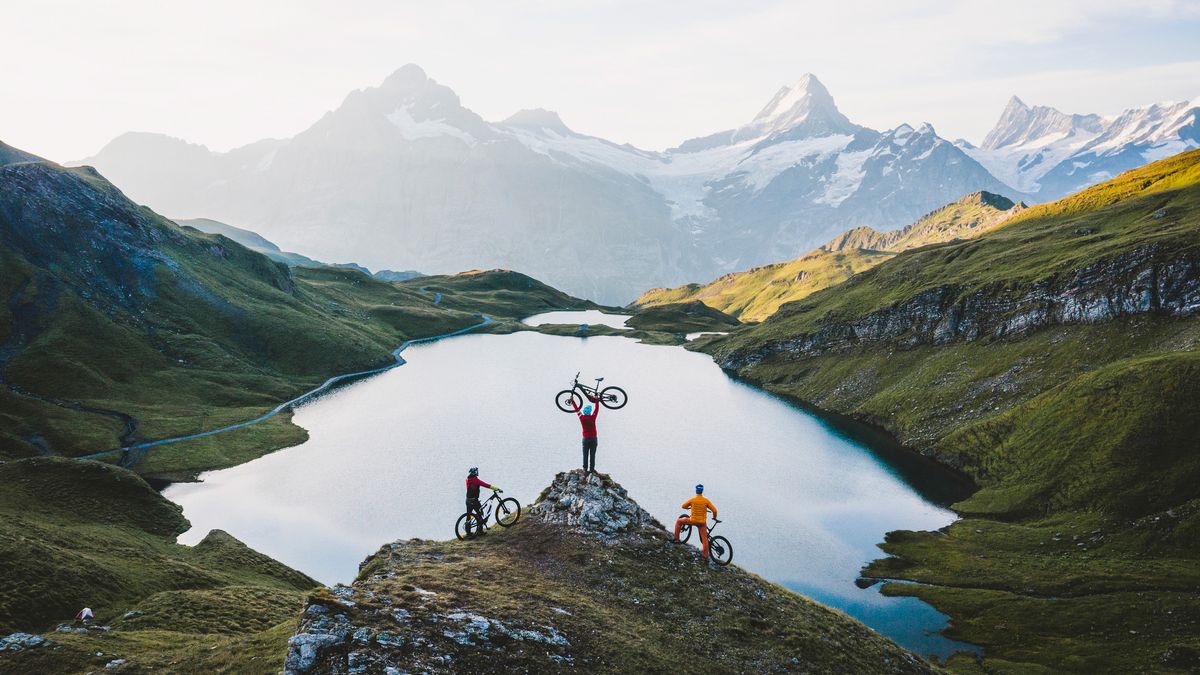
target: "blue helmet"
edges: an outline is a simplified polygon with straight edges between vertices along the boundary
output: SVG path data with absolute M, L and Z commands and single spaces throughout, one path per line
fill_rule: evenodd
M 699 494 L 703 493 L 704 489 L 704 488 L 703 484 L 696 484 L 695 489 L 696 493 Z
M 589 416 L 592 414 L 593 408 L 591 405 L 588 405 L 583 408 L 582 412 L 585 416 Z

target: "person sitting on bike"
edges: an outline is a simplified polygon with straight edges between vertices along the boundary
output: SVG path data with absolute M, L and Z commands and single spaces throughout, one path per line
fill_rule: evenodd
M 481 536 L 485 535 L 484 528 L 485 520 L 481 503 L 479 499 L 480 487 L 488 488 L 498 492 L 504 492 L 499 488 L 483 481 L 478 477 L 479 469 L 475 467 L 471 467 L 468 472 L 468 476 L 466 480 L 466 508 L 468 513 L 475 515 L 476 521 L 477 535 Z
M 695 487 L 695 496 L 684 502 L 680 508 L 690 509 L 691 517 L 680 517 L 676 522 L 674 532 L 674 541 L 679 541 L 680 531 L 683 525 L 691 525 L 698 530 L 701 538 L 703 558 L 708 559 L 710 555 L 708 531 L 706 524 L 708 511 L 711 510 L 714 518 L 717 518 L 717 510 L 714 504 L 703 495 L 704 486 L 698 483 Z
M 587 396 L 591 404 L 584 406 L 582 411 L 575 401 L 575 396 L 570 399 L 579 419 L 582 429 L 583 469 L 590 472 L 595 470 L 595 456 L 598 444 L 598 438 L 596 426 L 596 419 L 601 407 L 599 399 Z

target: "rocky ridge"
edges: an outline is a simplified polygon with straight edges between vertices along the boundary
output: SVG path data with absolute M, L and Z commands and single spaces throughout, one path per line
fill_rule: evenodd
M 735 371 L 760 362 L 771 354 L 780 353 L 809 357 L 891 340 L 904 347 L 993 338 L 1012 338 L 1049 325 L 1100 322 L 1127 315 L 1150 312 L 1181 317 L 1200 312 L 1200 255 L 1174 252 L 1150 245 L 1035 282 L 1017 293 L 1003 283 L 972 290 L 953 285 L 925 290 L 902 302 L 851 321 L 832 321 L 816 331 L 766 343 L 758 349 L 728 355 L 720 361 L 722 368 Z

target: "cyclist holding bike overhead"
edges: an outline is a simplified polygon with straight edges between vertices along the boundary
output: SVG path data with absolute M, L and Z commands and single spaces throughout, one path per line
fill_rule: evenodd
M 703 495 L 704 485 L 698 484 L 695 488 L 695 496 L 684 502 L 680 508 L 690 509 L 692 516 L 678 518 L 675 525 L 674 534 L 674 540 L 678 542 L 682 526 L 688 524 L 693 525 L 699 532 L 702 543 L 702 554 L 705 559 L 710 558 L 709 535 L 706 525 L 707 517 L 707 511 L 711 510 L 714 518 L 717 518 L 717 510 L 714 504 Z
M 488 488 L 500 492 L 504 492 L 499 488 L 489 484 L 478 478 L 479 468 L 471 467 L 468 472 L 468 476 L 466 480 L 466 504 L 467 512 L 475 515 L 478 525 L 477 536 L 483 536 L 485 519 L 479 497 L 481 487 Z
M 601 407 L 599 399 L 588 396 L 588 400 L 592 401 L 590 405 L 585 405 L 581 411 L 573 396 L 571 402 L 580 421 L 582 430 L 582 440 L 583 468 L 590 473 L 595 471 L 595 456 L 598 444 L 598 436 L 596 426 L 596 420 Z

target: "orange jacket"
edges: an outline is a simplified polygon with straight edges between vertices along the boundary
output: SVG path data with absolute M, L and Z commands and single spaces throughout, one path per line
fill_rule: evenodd
M 717 509 L 713 503 L 701 494 L 698 494 L 693 497 L 682 504 L 681 508 L 687 509 L 691 509 L 691 519 L 700 523 L 706 523 L 707 511 L 711 510 L 715 519 L 717 516 Z

